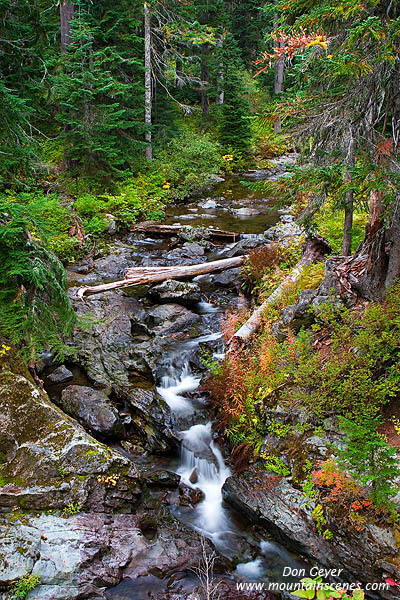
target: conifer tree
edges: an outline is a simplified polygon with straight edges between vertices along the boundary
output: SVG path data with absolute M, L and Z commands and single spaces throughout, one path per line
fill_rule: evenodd
M 251 136 L 249 116 L 250 112 L 250 106 L 242 91 L 243 85 L 243 67 L 237 45 L 232 34 L 227 34 L 224 40 L 222 51 L 222 57 L 224 69 L 224 90 L 225 96 L 220 126 L 220 142 L 226 150 L 232 149 L 241 152 L 245 153 L 249 152 Z
M 378 506 L 388 506 L 390 497 L 395 495 L 398 490 L 394 483 L 395 479 L 400 476 L 400 470 L 396 455 L 396 449 L 388 445 L 383 435 L 376 431 L 380 423 L 379 419 L 366 415 L 354 422 L 341 416 L 340 421 L 341 430 L 345 433 L 345 448 L 337 450 L 340 462 L 346 470 L 364 485 L 369 485 L 371 489 L 371 499 Z

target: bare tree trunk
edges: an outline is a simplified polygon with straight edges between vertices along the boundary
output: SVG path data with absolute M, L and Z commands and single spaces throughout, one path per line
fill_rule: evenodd
M 344 230 L 342 246 L 342 256 L 351 256 L 352 238 L 353 216 L 353 190 L 346 192 L 345 201 L 345 207 Z
M 144 6 L 144 27 L 145 49 L 145 125 L 147 129 L 145 135 L 145 139 L 147 143 L 146 150 L 146 159 L 151 162 L 152 158 L 152 135 L 151 131 L 152 119 L 152 80 L 151 57 L 151 16 L 149 6 L 145 1 Z
M 90 287 L 83 286 L 77 290 L 77 297 L 83 298 L 84 296 L 137 285 L 156 283 L 170 279 L 192 278 L 198 275 L 221 271 L 230 268 L 241 266 L 245 259 L 244 255 L 238 257 L 230 258 L 196 265 L 164 267 L 139 267 L 127 269 L 125 279 L 121 281 Z
M 62 54 L 65 54 L 69 45 L 71 41 L 71 24 L 74 17 L 74 4 L 65 0 L 60 0 L 60 21 L 61 43 L 61 50 Z
M 208 53 L 208 49 L 207 44 L 203 44 L 201 50 L 202 57 L 201 58 L 201 100 L 202 112 L 203 116 L 207 117 L 209 113 L 209 109 L 210 103 L 208 94 L 207 89 L 209 82 L 209 71 L 207 61 Z
M 291 272 L 266 300 L 263 304 L 254 311 L 251 316 L 246 322 L 235 334 L 228 343 L 229 350 L 233 350 L 238 344 L 246 343 L 262 324 L 262 317 L 267 307 L 279 299 L 285 289 L 292 284 L 298 281 L 305 267 L 320 260 L 327 254 L 331 252 L 332 250 L 327 241 L 323 238 L 319 236 L 315 237 L 307 241 L 303 250 L 303 256 Z
M 351 256 L 352 238 L 353 217 L 354 209 L 354 203 L 353 190 L 348 190 L 345 195 L 345 208 L 344 229 L 342 247 L 342 256 Z M 348 167 L 354 167 L 354 142 L 352 132 L 350 132 L 350 140 L 347 157 L 347 163 Z M 347 183 L 351 181 L 351 176 L 348 170 L 345 175 Z
M 280 95 L 283 91 L 284 78 L 285 66 L 285 60 L 283 55 L 277 62 L 276 67 L 275 73 L 274 90 L 275 95 Z M 281 121 L 279 115 L 274 122 L 274 132 L 276 133 L 281 130 Z M 281 39 L 276 46 L 283 49 L 284 43 Z M 277 29 L 277 17 L 275 14 L 274 19 L 275 23 L 274 28 Z
M 225 98 L 224 85 L 224 70 L 223 63 L 221 62 L 218 67 L 217 75 L 218 79 L 217 87 L 218 91 L 216 102 L 217 105 L 223 105 L 224 103 Z M 217 43 L 218 47 L 222 48 L 223 46 L 223 38 L 221 37 Z
M 400 202 L 398 202 L 393 212 L 391 220 L 391 226 L 389 232 L 389 260 L 385 284 L 385 289 L 392 287 L 400 277 Z

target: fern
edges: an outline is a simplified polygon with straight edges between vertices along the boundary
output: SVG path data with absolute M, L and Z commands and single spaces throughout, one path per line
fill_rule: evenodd
M 3 202 L 0 205 L 0 331 L 13 345 L 22 346 L 22 355 L 28 361 L 45 349 L 50 347 L 58 354 L 62 353 L 64 346 L 64 340 L 71 332 L 77 319 L 66 292 L 66 277 L 64 268 L 56 256 L 46 249 L 46 231 L 38 215 L 39 207 L 35 205 L 26 206 L 17 203 Z

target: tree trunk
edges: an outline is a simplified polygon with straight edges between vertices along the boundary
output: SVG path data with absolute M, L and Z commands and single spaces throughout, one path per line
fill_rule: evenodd
M 146 150 L 146 159 L 151 162 L 152 159 L 152 135 L 151 131 L 152 121 L 152 81 L 151 58 L 151 15 L 148 3 L 144 3 L 144 29 L 145 51 L 145 124 L 146 128 L 145 139 L 147 143 Z
M 224 86 L 224 66 L 222 62 L 218 66 L 217 76 L 218 80 L 217 85 L 218 94 L 217 92 L 216 105 L 223 105 L 225 97 Z M 218 47 L 223 48 L 223 38 L 219 38 L 221 39 L 217 42 Z
M 342 256 L 350 256 L 352 247 L 352 231 L 353 223 L 354 203 L 353 190 L 348 190 L 345 195 L 345 209 L 344 228 L 342 246 Z M 348 168 L 345 174 L 345 181 L 349 183 L 351 180 L 349 169 L 354 166 L 354 143 L 352 131 L 350 129 L 350 137 L 348 151 L 346 159 Z
M 376 190 L 371 190 L 369 206 L 369 220 L 366 229 L 365 241 L 359 253 L 367 254 L 367 262 L 364 274 L 356 288 L 362 296 L 372 300 L 382 300 L 385 289 L 385 282 L 388 269 L 387 240 L 387 233 L 384 222 L 384 206 L 382 200 L 383 196 L 383 192 Z
M 345 208 L 344 229 L 342 247 L 342 256 L 351 256 L 352 240 L 353 214 L 353 191 L 351 190 L 346 192 L 345 199 Z
M 332 250 L 327 241 L 323 238 L 319 236 L 315 237 L 307 241 L 303 249 L 303 256 L 291 272 L 266 300 L 261 306 L 257 308 L 243 326 L 239 329 L 228 343 L 231 351 L 238 345 L 246 343 L 262 324 L 262 317 L 265 309 L 279 299 L 285 289 L 290 285 L 298 281 L 305 267 L 320 260 L 327 254 L 331 252 Z
M 60 0 L 60 21 L 61 43 L 61 53 L 65 54 L 69 45 L 71 41 L 71 24 L 74 17 L 74 4 L 71 3 L 64 0 Z
M 207 89 L 209 82 L 209 71 L 207 62 L 208 56 L 208 49 L 207 44 L 203 44 L 201 50 L 201 101 L 202 113 L 204 117 L 208 117 L 210 104 Z
M 245 256 L 240 256 L 196 265 L 164 267 L 139 267 L 127 269 L 125 278 L 124 280 L 92 287 L 82 287 L 77 290 L 77 297 L 83 298 L 84 296 L 137 285 L 156 283 L 170 279 L 192 278 L 198 275 L 221 271 L 230 268 L 241 266 L 245 260 Z
M 285 60 L 283 55 L 277 62 L 275 71 L 274 90 L 275 95 L 280 95 L 283 91 L 284 76 L 285 66 Z M 281 121 L 278 115 L 274 123 L 274 132 L 277 133 L 281 130 Z M 284 48 L 284 43 L 281 39 L 276 46 L 279 48 Z M 274 28 L 277 28 L 276 22 L 278 17 L 275 14 L 274 19 L 275 23 Z

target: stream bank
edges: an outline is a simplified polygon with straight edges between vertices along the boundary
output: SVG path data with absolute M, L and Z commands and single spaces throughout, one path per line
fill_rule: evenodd
M 217 360 L 223 353 L 220 319 L 226 310 L 242 304 L 240 269 L 231 269 L 220 274 L 195 278 L 191 283 L 165 283 L 151 288 L 146 286 L 75 300 L 75 286 L 102 283 L 121 278 L 129 266 L 194 264 L 244 253 L 283 233 L 302 234 L 288 217 L 264 235 L 263 216 L 269 200 L 256 198 L 241 185 L 236 213 L 228 213 L 241 235 L 237 243 L 217 245 L 203 239 L 201 230 L 184 228 L 179 236 L 168 240 L 134 232 L 115 242 L 113 252 L 92 262 L 72 266 L 69 273 L 70 294 L 79 315 L 90 315 L 91 327 L 77 330 L 71 343 L 75 348 L 64 365 L 53 364 L 46 356 L 43 375 L 47 395 L 38 390 L 26 375 L 1 374 L 2 398 L 0 417 L 3 432 L 1 448 L 7 459 L 7 477 L 0 491 L 0 526 L 2 530 L 0 581 L 5 584 L 29 572 L 40 573 L 42 584 L 28 596 L 40 600 L 74 600 L 78 598 L 128 600 L 147 598 L 150 591 L 154 598 L 188 599 L 198 585 L 191 569 L 197 567 L 202 535 L 209 539 L 219 556 L 215 571 L 222 573 L 227 597 L 240 598 L 235 586 L 236 580 L 282 581 L 283 567 L 307 568 L 300 554 L 331 560 L 308 521 L 290 504 L 287 516 L 279 503 L 283 499 L 263 494 L 264 506 L 253 503 L 257 474 L 247 480 L 231 475 L 224 451 L 212 431 L 212 417 L 206 396 L 197 388 L 210 360 Z M 226 228 L 226 208 L 233 200 L 221 200 L 234 187 L 229 180 L 226 194 L 196 202 L 197 217 L 188 220 L 185 215 L 195 214 L 195 206 L 185 205 L 171 210 L 169 222 Z M 270 226 L 280 217 L 271 209 Z M 286 506 L 291 491 L 284 490 L 282 496 Z M 307 552 L 311 538 L 316 547 Z M 250 212 L 257 202 L 259 213 Z

